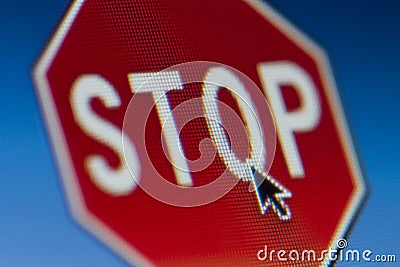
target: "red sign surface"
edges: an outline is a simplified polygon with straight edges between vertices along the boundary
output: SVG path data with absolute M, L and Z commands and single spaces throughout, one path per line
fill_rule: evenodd
M 166 266 L 257 266 L 265 264 L 283 266 L 276 256 L 261 263 L 257 253 L 267 245 L 269 250 L 314 250 L 318 253 L 326 249 L 336 247 L 336 241 L 344 236 L 359 206 L 365 191 L 360 170 L 326 55 L 319 47 L 267 5 L 256 1 L 86 1 L 73 3 L 62 23 L 37 64 L 34 74 L 42 106 L 72 213 L 78 222 L 132 264 Z M 207 205 L 187 208 L 168 205 L 151 197 L 134 183 L 124 160 L 121 138 L 121 131 L 125 113 L 132 96 L 133 87 L 130 78 L 139 73 L 154 73 L 174 65 L 191 61 L 208 61 L 219 62 L 243 72 L 257 84 L 268 102 L 274 115 L 277 131 L 277 147 L 270 175 L 291 192 L 284 201 L 291 215 L 285 216 L 271 209 L 261 213 L 257 194 L 248 190 L 249 182 L 241 181 L 224 197 Z M 154 109 L 146 125 L 146 146 L 149 157 L 163 177 L 172 182 L 177 182 L 176 172 L 162 151 L 160 119 Z M 201 140 L 210 136 L 205 119 L 189 122 L 183 129 L 180 136 L 182 148 L 189 159 L 199 158 L 198 144 Z M 209 167 L 191 175 L 191 186 L 203 185 L 215 179 L 227 165 L 218 155 Z M 168 93 L 168 100 L 172 108 L 189 99 L 201 96 L 201 88 L 189 87 Z M 326 254 L 318 261 L 309 261 L 300 265 L 325 266 L 331 262 Z M 243 117 L 233 98 L 227 93 L 219 96 Z M 298 265 L 299 261 L 287 261 L 284 265 Z

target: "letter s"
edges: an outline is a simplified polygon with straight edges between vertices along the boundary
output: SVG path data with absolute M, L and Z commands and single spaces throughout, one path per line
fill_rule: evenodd
M 102 155 L 89 155 L 85 160 L 85 165 L 93 182 L 101 189 L 106 192 L 115 196 L 126 195 L 132 192 L 136 187 L 136 182 L 131 176 L 128 168 L 125 163 L 121 137 L 121 130 L 95 113 L 91 108 L 90 103 L 91 99 L 98 98 L 101 100 L 105 107 L 110 109 L 120 107 L 121 101 L 119 96 L 112 85 L 106 80 L 100 76 L 91 74 L 93 75 L 82 75 L 73 83 L 70 99 L 74 117 L 77 123 L 87 135 L 110 148 L 116 153 L 119 158 L 120 163 L 117 169 L 110 167 Z M 127 143 L 125 147 L 129 147 L 131 149 L 125 149 L 125 153 L 129 153 L 128 158 L 135 160 L 131 166 L 135 167 L 131 169 L 133 177 L 139 177 L 141 169 L 135 146 L 126 137 Z

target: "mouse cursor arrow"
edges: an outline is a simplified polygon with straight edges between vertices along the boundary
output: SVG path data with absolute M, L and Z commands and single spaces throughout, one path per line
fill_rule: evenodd
M 255 189 L 260 206 L 262 213 L 265 214 L 270 206 L 272 206 L 274 212 L 278 215 L 281 220 L 287 220 L 291 218 L 291 212 L 288 206 L 283 199 L 292 197 L 292 193 L 275 179 L 270 175 L 266 175 L 251 165 L 251 169 L 253 177 L 253 185 Z M 256 185 L 259 184 L 259 186 Z

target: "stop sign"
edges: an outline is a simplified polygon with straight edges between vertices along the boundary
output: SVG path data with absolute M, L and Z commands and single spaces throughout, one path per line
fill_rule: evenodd
M 170 266 L 243 266 L 260 265 L 262 259 L 271 265 L 282 266 L 282 257 L 286 265 L 298 265 L 301 258 L 292 253 L 293 257 L 270 255 L 271 251 L 294 251 L 315 250 L 317 257 L 301 265 L 327 265 L 333 260 L 324 250 L 337 248 L 337 240 L 345 235 L 365 193 L 365 189 L 360 169 L 326 55 L 321 49 L 269 6 L 257 1 L 87 1 L 75 1 L 35 67 L 34 78 L 72 213 L 78 222 L 132 264 Z M 277 132 L 277 144 L 275 156 L 268 180 L 283 192 L 280 196 L 269 200 L 260 212 L 260 195 L 249 192 L 247 181 L 239 181 L 233 189 L 222 198 L 209 204 L 191 208 L 168 205 L 153 198 L 136 185 L 125 163 L 121 137 L 124 115 L 134 91 L 134 81 L 138 74 L 158 72 L 171 66 L 190 61 L 208 61 L 219 62 L 241 71 L 257 84 L 268 102 L 274 115 Z M 162 126 L 156 110 L 152 110 L 146 128 L 146 147 L 152 162 L 167 180 L 195 187 L 213 180 L 219 169 L 228 167 L 220 152 L 209 168 L 190 176 L 190 180 L 178 181 L 177 174 L 165 155 L 161 154 Z M 188 158 L 196 158 L 199 152 L 196 146 L 202 139 L 210 137 L 206 120 L 198 120 L 182 128 L 181 145 Z M 201 88 L 185 88 L 168 93 L 167 101 L 172 108 L 193 97 L 201 96 Z M 228 93 L 220 97 L 243 117 L 234 99 Z M 139 176 L 145 167 L 141 165 L 140 151 L 136 151 L 138 159 L 135 174 Z

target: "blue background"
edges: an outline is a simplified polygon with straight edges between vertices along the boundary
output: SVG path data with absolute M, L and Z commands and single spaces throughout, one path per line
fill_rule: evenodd
M 45 130 L 30 76 L 32 66 L 47 42 L 68 6 L 67 1 L 12 1 L 0 4 L 0 196 L 0 266 L 126 266 L 126 263 L 74 223 L 70 216 Z M 329 53 L 347 112 L 358 147 L 370 188 L 370 195 L 349 237 L 349 248 L 370 249 L 376 254 L 395 254 L 400 262 L 400 178 L 400 141 L 399 109 L 400 97 L 400 1 L 366 1 L 350 3 L 346 1 L 301 1 L 275 0 L 270 3 L 301 29 L 325 48 Z M 381 263 L 376 266 L 393 266 L 397 264 Z M 365 267 L 366 262 L 357 264 Z M 338 266 L 349 265 L 342 262 Z

